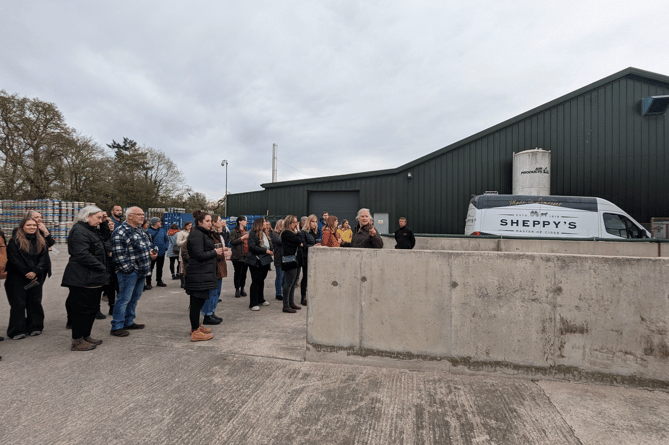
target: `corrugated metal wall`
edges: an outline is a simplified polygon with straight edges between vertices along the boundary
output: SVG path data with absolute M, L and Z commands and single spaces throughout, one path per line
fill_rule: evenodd
M 368 207 L 374 212 L 390 213 L 390 230 L 396 230 L 399 216 L 407 216 L 408 226 L 418 233 L 462 233 L 470 196 L 492 189 L 502 193 L 512 193 L 512 153 L 539 147 L 551 151 L 551 195 L 597 196 L 612 201 L 642 223 L 648 223 L 653 216 L 669 216 L 669 177 L 667 173 L 669 133 L 666 117 L 641 117 L 638 104 L 644 96 L 669 94 L 669 84 L 630 74 L 596 86 L 580 94 L 550 103 L 493 128 L 406 165 L 389 174 L 350 175 L 329 181 L 324 178 L 268 188 L 265 203 L 269 203 L 271 214 L 305 214 L 307 210 L 307 191 L 312 190 L 359 190 L 361 206 Z M 252 199 L 243 197 L 239 205 L 257 205 Z M 231 194 L 231 211 L 237 203 Z M 413 179 L 406 177 L 410 171 Z
M 266 215 L 268 210 L 267 192 L 264 190 L 260 191 L 248 192 L 228 195 L 229 205 L 227 214 L 229 216 L 252 215 Z

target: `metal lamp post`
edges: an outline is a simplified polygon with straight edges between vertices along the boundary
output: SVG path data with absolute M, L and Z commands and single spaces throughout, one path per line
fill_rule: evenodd
M 225 166 L 226 173 L 225 188 L 225 210 L 224 215 L 227 219 L 227 204 L 228 206 L 227 198 L 228 192 L 227 187 L 228 167 L 228 161 L 224 159 L 221 163 L 221 166 Z

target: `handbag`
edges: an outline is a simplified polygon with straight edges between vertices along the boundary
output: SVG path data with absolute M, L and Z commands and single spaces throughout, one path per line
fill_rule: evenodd
M 244 262 L 250 265 L 251 266 L 257 267 L 258 261 L 259 263 L 259 258 L 254 254 L 251 252 L 249 252 L 244 259 Z
M 178 245 L 174 244 L 173 247 L 173 254 L 174 254 L 178 255 L 180 250 L 180 247 Z
M 271 255 L 267 254 L 262 254 L 264 255 L 259 256 L 259 261 L 261 266 L 266 266 L 272 263 L 273 259 Z
M 292 270 L 298 267 L 298 263 L 296 255 L 287 255 L 282 257 L 282 266 L 281 266 L 283 271 L 287 271 Z

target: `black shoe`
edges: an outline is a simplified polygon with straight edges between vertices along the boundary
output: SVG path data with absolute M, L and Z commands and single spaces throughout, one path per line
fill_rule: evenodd
M 167 287 L 167 285 L 162 281 L 158 281 L 157 283 L 157 287 Z
M 0 341 L 4 341 L 4 337 L 0 336 Z
M 290 313 L 294 313 L 298 312 L 296 310 L 289 307 L 287 308 L 284 307 L 283 310 L 283 312 Z
M 110 336 L 111 335 L 119 337 L 125 337 L 129 336 L 129 332 L 123 329 L 119 329 L 115 330 L 111 330 L 110 332 Z
M 133 323 L 132 325 L 126 326 L 122 329 L 129 330 L 133 330 L 144 329 L 146 325 L 142 324 Z
M 222 301 L 222 299 L 219 298 L 218 301 L 220 304 Z
M 274 297 L 278 300 L 283 300 L 283 296 L 281 295 L 277 295 Z
M 302 297 L 300 305 L 301 304 L 303 306 L 307 306 L 307 301 L 306 297 Z
M 222 320 L 220 320 L 211 316 L 204 316 L 204 318 L 202 324 L 205 325 L 216 325 L 220 324 Z
M 244 288 L 241 288 L 240 295 L 241 297 L 245 297 L 249 295 L 244 291 Z
M 235 298 L 239 298 L 241 297 L 240 292 L 241 291 L 237 288 L 235 292 L 234 298 L 235 296 Z
M 105 319 L 107 318 L 106 315 L 105 315 L 100 311 L 99 310 L 95 317 L 97 319 Z
M 144 291 L 151 290 L 153 287 L 151 285 L 145 285 L 143 289 L 146 290 Z
M 212 313 L 211 316 L 213 318 L 218 320 L 222 322 L 223 319 L 215 314 L 216 313 Z

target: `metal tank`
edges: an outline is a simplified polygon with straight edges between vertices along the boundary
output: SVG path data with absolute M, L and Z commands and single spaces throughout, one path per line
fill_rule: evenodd
M 550 195 L 550 178 L 551 152 L 537 148 L 513 154 L 513 176 L 512 193 L 515 195 L 525 195 L 546 196 Z

